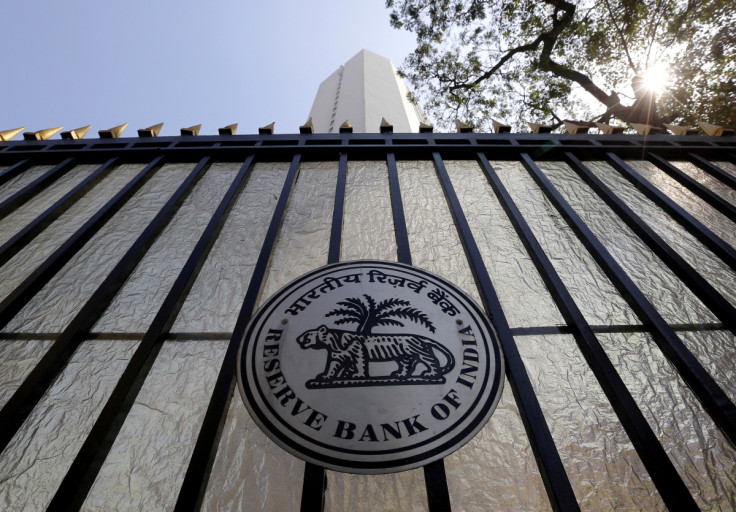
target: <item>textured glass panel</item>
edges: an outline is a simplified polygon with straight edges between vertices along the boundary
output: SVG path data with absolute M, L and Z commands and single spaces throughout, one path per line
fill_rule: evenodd
M 736 402 L 736 336 L 729 331 L 687 331 L 678 333 L 678 335 L 732 401 Z
M 718 320 L 690 290 L 626 225 L 566 164 L 557 162 L 538 162 L 540 166 L 553 184 L 636 285 L 669 323 L 686 323 L 709 322 Z
M 129 340 L 97 340 L 83 342 L 60 375 L 25 422 L 20 430 L 0 456 L 0 501 L 6 510 L 44 510 L 53 496 L 95 421 L 100 410 L 106 401 L 135 348 L 138 342 Z
M 485 512 L 491 510 L 505 510 L 537 512 L 551 509 L 509 382 L 506 379 L 502 396 L 490 420 L 473 439 L 459 450 L 444 459 L 453 510 L 469 512 Z
M 118 167 L 100 183 L 77 202 L 12 258 L 0 269 L 0 297 L 4 298 L 41 264 L 49 256 L 61 245 L 127 183 L 142 169 L 143 165 L 137 164 L 132 164 Z
M 225 164 L 214 164 L 198 182 L 173 219 L 149 250 L 93 329 L 93 331 L 110 332 L 145 332 L 149 326 L 200 236 L 209 222 L 220 200 L 240 167 L 236 162 Z
M 582 244 L 534 182 L 526 170 L 517 162 L 498 161 L 492 164 L 512 198 L 588 322 L 593 325 L 628 324 L 636 324 L 640 322 L 633 312 L 600 269 Z
M 237 390 L 232 398 L 226 419 L 215 462 L 202 506 L 202 511 L 298 511 L 300 503 L 304 464 L 301 460 L 288 454 L 266 437 L 251 419 Z
M 649 162 L 643 161 L 626 161 L 631 167 L 697 219 L 732 246 L 736 247 L 736 226 L 724 216 L 665 173 Z
M 679 161 L 672 161 L 671 163 L 724 199 L 732 204 L 736 205 L 736 191 L 716 178 L 701 169 L 691 162 Z
M 261 302 L 267 300 L 272 294 L 285 285 L 308 271 L 326 264 L 329 245 L 337 175 L 337 162 L 305 162 L 300 165 L 298 178 L 290 197 L 284 221 L 271 257 L 267 280 L 261 292 Z
M 342 235 L 341 260 L 364 259 L 380 259 L 396 261 L 397 253 L 388 182 L 387 166 L 385 162 L 349 162 Z M 361 475 L 327 471 L 328 484 L 324 509 L 329 512 L 347 510 L 354 512 L 381 510 L 423 511 L 427 509 L 427 504 L 423 473 L 419 470 L 381 475 Z
M 99 165 L 82 165 L 76 166 L 38 194 L 0 221 L 0 244 L 6 243 L 9 239 L 73 188 L 90 175 Z
M 510 421 L 516 411 L 514 404 L 509 400 L 506 411 L 484 428 L 482 437 L 478 437 L 465 448 L 445 458 L 448 482 L 454 507 L 473 506 L 489 499 L 501 509 L 515 509 L 519 503 L 538 504 L 544 494 L 543 485 L 528 445 L 528 440 L 519 421 Z M 448 206 L 432 161 L 421 162 L 398 162 L 399 178 L 413 263 L 443 277 L 456 284 L 480 304 L 480 298 Z M 516 442 L 492 444 L 490 432 L 502 439 L 514 438 Z M 468 485 L 472 487 L 479 500 L 466 495 Z M 514 461 L 510 468 L 504 465 L 509 461 Z M 495 473 L 503 467 L 503 476 Z M 469 467 L 475 470 L 471 475 Z M 475 458 L 471 464 L 469 458 Z
M 736 505 L 736 453 L 702 408 L 699 402 L 661 353 L 647 333 L 598 334 L 600 341 L 659 439 L 702 510 L 735 510 Z
M 17 192 L 38 178 L 53 167 L 52 165 L 44 165 L 42 166 L 34 166 L 27 169 L 1 186 L 0 187 L 0 201 L 4 201 Z
M 648 199 L 627 180 L 606 163 L 602 162 L 586 162 L 587 166 L 628 206 L 644 221 L 653 229 L 712 285 L 736 306 L 736 273 L 732 270 L 675 221 L 665 212 Z
M 723 170 L 729 173 L 735 177 L 736 177 L 736 165 L 726 161 L 716 161 L 711 163 L 715 164 Z
M 105 225 L 42 289 L 9 323 L 5 330 L 33 332 L 60 332 L 65 328 L 147 225 L 151 221 L 192 168 L 191 164 L 169 164 L 162 167 Z
M 341 261 L 360 259 L 375 259 L 397 261 L 397 250 L 393 222 L 387 170 L 385 161 L 348 161 L 348 167 L 344 209 L 341 251 Z
M 177 498 L 227 345 L 227 341 L 168 341 L 164 344 L 103 465 L 82 508 L 100 510 L 173 510 Z
M 511 327 L 553 326 L 565 324 L 546 287 L 477 162 L 473 161 L 447 161 L 445 164 L 475 239 L 504 310 L 507 319 Z
M 235 390 L 205 497 L 205 510 L 297 510 L 301 494 L 301 485 L 304 463 L 264 437 L 246 411 L 239 393 Z M 305 163 L 301 165 L 298 179 L 291 193 L 261 296 L 262 301 L 295 278 L 326 263 L 337 174 L 336 163 Z
M 258 255 L 288 170 L 289 163 L 259 163 L 253 169 L 246 185 L 232 209 L 215 243 L 172 328 L 173 332 L 229 332 L 234 328 Z
M 517 344 L 573 488 L 582 510 L 665 510 L 665 506 L 611 406 L 571 335 L 517 336 Z
M 4 406 L 26 377 L 33 369 L 52 343 L 52 340 L 19 340 L 7 339 L 0 339 L 0 407 Z
M 435 170 L 433 161 L 399 161 L 397 165 L 402 198 L 413 265 L 430 271 L 454 283 L 478 303 L 482 302 L 468 264 L 467 259 Z

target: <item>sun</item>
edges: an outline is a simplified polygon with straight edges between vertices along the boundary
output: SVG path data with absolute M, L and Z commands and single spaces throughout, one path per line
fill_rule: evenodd
M 659 63 L 646 70 L 643 74 L 643 83 L 645 88 L 652 91 L 656 94 L 662 94 L 670 82 L 670 78 L 668 70 L 664 63 Z

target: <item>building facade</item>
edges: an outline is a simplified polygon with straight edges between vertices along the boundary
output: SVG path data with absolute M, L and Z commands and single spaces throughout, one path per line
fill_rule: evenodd
M 316 133 L 337 133 L 342 123 L 349 122 L 354 132 L 363 133 L 379 133 L 383 117 L 393 126 L 394 132 L 418 133 L 419 124 L 426 121 L 425 115 L 417 105 L 408 101 L 407 96 L 409 92 L 404 82 L 397 74 L 393 63 L 388 59 L 367 50 L 361 50 L 320 84 L 310 112 L 310 116 Z

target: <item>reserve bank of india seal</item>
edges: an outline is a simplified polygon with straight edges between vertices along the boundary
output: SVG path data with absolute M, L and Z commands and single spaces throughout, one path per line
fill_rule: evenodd
M 423 270 L 406 265 L 381 261 L 354 261 L 325 266 L 302 276 L 273 295 L 254 315 L 245 332 L 238 359 L 238 383 L 243 400 L 256 423 L 278 445 L 302 459 L 335 470 L 360 473 L 386 473 L 416 468 L 450 454 L 470 440 L 490 418 L 503 390 L 504 360 L 494 331 L 480 307 L 455 286 Z

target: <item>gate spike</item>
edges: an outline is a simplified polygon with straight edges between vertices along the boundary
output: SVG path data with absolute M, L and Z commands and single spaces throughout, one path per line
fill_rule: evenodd
M 313 134 L 314 132 L 314 128 L 312 120 L 312 117 L 309 117 L 309 118 L 304 124 L 299 127 L 299 130 L 300 134 Z
M 259 128 L 258 133 L 262 135 L 266 135 L 273 134 L 274 132 L 275 122 L 273 122 L 269 124 Z
M 39 130 L 35 132 L 27 132 L 23 133 L 24 140 L 48 140 L 52 137 L 64 127 L 59 127 Z
M 393 125 L 388 122 L 385 118 L 386 117 L 382 117 L 380 125 L 380 133 L 393 133 Z
M 21 132 L 27 127 L 24 126 L 22 127 L 8 130 L 0 131 L 0 141 L 9 141 Z
M 457 131 L 457 133 L 472 133 L 473 130 L 471 126 L 468 124 L 458 120 L 456 120 L 455 123 Z
M 511 126 L 507 124 L 505 124 L 495 120 L 492 120 L 492 124 L 494 132 L 498 134 L 499 133 L 510 133 L 511 131 Z
M 182 136 L 197 136 L 201 130 L 202 124 L 198 124 L 186 128 L 182 128 L 181 127 L 180 132 Z
M 347 120 L 340 126 L 339 131 L 341 133 L 351 133 L 353 132 L 353 128 L 349 121 Z
M 64 131 L 60 134 L 62 139 L 80 139 L 84 138 L 90 129 L 92 125 L 89 125 L 72 130 Z
M 138 137 L 144 138 L 157 137 L 159 134 L 164 123 L 162 122 L 157 124 L 156 124 L 143 129 L 138 129 Z
M 109 129 L 99 130 L 98 132 L 99 138 L 119 138 L 122 134 L 125 129 L 128 125 L 126 121 L 125 123 L 113 127 Z

